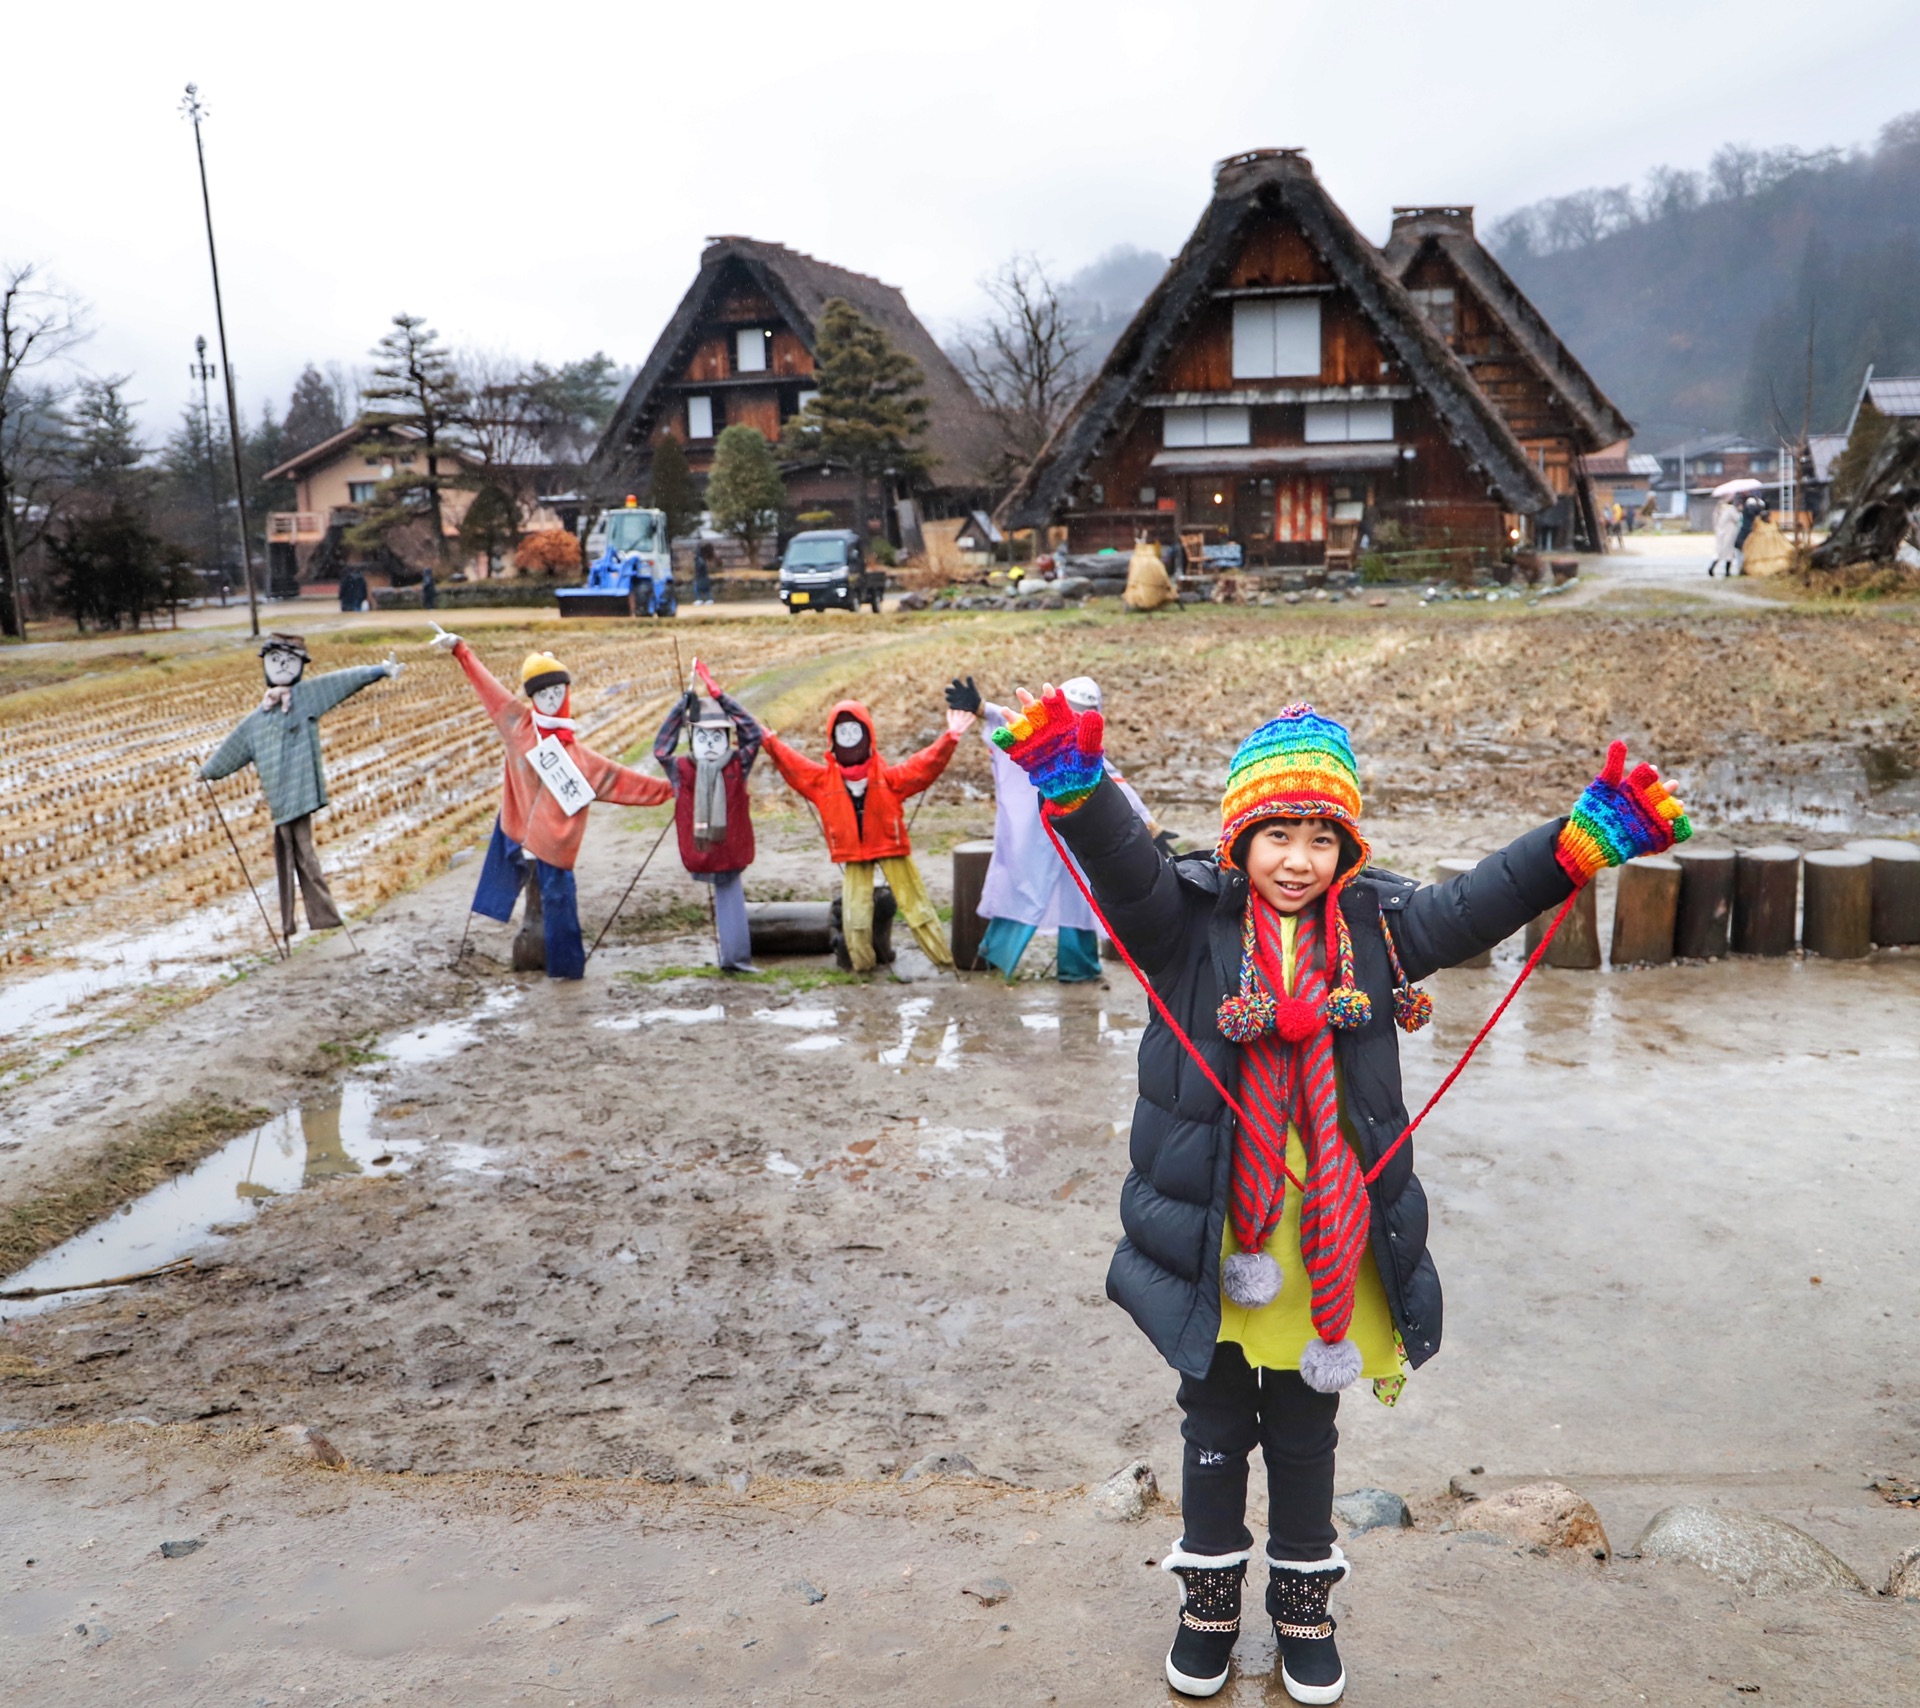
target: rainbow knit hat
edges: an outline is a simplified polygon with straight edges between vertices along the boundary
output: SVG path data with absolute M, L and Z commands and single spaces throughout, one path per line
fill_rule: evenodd
M 1357 768 L 1346 728 L 1303 703 L 1290 705 L 1247 737 L 1232 758 L 1222 802 L 1222 827 L 1216 851 L 1221 866 L 1234 868 L 1234 849 L 1241 836 L 1254 825 L 1270 819 L 1322 819 L 1341 825 L 1357 846 L 1360 857 L 1339 874 L 1326 895 L 1326 941 L 1337 945 L 1338 977 L 1328 1001 L 1328 1018 L 1338 1029 L 1363 1026 L 1370 1014 L 1370 999 L 1355 987 L 1351 941 L 1339 901 L 1348 876 L 1367 864 L 1371 850 L 1360 830 L 1361 798 Z

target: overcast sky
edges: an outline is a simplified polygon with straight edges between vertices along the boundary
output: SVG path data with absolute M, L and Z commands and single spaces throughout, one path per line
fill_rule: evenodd
M 777 240 L 897 284 L 937 334 L 978 307 L 977 278 L 1012 251 L 1033 250 L 1065 273 L 1123 241 L 1173 252 L 1204 207 L 1214 159 L 1251 146 L 1304 145 L 1336 200 L 1378 241 L 1394 202 L 1470 201 L 1488 217 L 1550 193 L 1638 179 L 1655 163 L 1700 167 L 1723 140 L 1815 146 L 1869 142 L 1887 117 L 1920 104 L 1920 7 L 1907 0 L 1628 1 L 1571 10 L 1515 0 L 1190 0 L 1184 4 L 1073 0 L 821 0 L 684 5 L 612 0 L 423 7 L 22 1 L 10 8 L 0 129 L 0 259 L 38 261 L 92 305 L 91 370 L 132 373 L 150 425 L 163 430 L 186 399 L 193 335 L 214 330 L 190 130 L 176 109 L 185 82 L 200 84 L 233 358 L 249 416 L 270 395 L 278 409 L 304 361 L 361 363 L 394 310 L 424 314 L 450 341 L 558 361 L 598 350 L 637 365 L 695 272 L 704 236 L 730 232 Z

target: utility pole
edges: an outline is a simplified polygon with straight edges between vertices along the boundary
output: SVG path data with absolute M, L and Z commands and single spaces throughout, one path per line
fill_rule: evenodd
M 209 540 L 209 567 L 220 579 L 222 608 L 226 603 L 226 584 L 223 567 L 219 563 L 221 535 L 216 473 L 211 436 L 210 405 L 208 382 L 217 370 L 205 360 L 207 344 L 202 334 L 195 339 L 196 362 L 189 367 L 190 377 L 198 380 L 202 391 L 203 417 L 203 447 L 206 463 L 210 525 Z
M 216 322 L 224 380 L 242 556 L 249 605 L 251 632 L 256 636 L 260 633 L 258 601 L 252 562 L 234 380 L 228 351 L 200 123 L 207 111 L 198 99 L 196 85 L 187 84 L 180 110 L 193 124 L 216 310 Z

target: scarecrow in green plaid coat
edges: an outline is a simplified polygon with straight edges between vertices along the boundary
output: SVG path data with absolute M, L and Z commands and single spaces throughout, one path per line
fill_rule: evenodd
M 338 928 L 343 922 L 318 861 L 312 834 L 312 815 L 327 802 L 318 725 L 319 717 L 373 682 L 398 675 L 404 667 L 391 656 L 382 664 L 340 669 L 307 680 L 304 673 L 310 657 L 299 635 L 272 632 L 259 643 L 267 689 L 262 701 L 230 734 L 199 770 L 199 777 L 210 782 L 232 774 L 251 761 L 255 768 L 274 823 L 274 853 L 284 936 L 290 939 L 295 929 L 294 889 L 297 876 L 310 929 Z

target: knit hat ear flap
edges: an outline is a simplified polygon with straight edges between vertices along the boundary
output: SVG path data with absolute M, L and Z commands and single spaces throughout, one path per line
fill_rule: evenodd
M 1328 891 L 1326 907 L 1326 933 L 1329 941 L 1337 944 L 1337 982 L 1327 998 L 1327 1020 L 1336 1030 L 1349 1031 L 1363 1027 L 1371 1017 L 1371 999 L 1356 986 L 1351 938 L 1340 904 L 1342 895 L 1352 869 L 1338 878 Z

